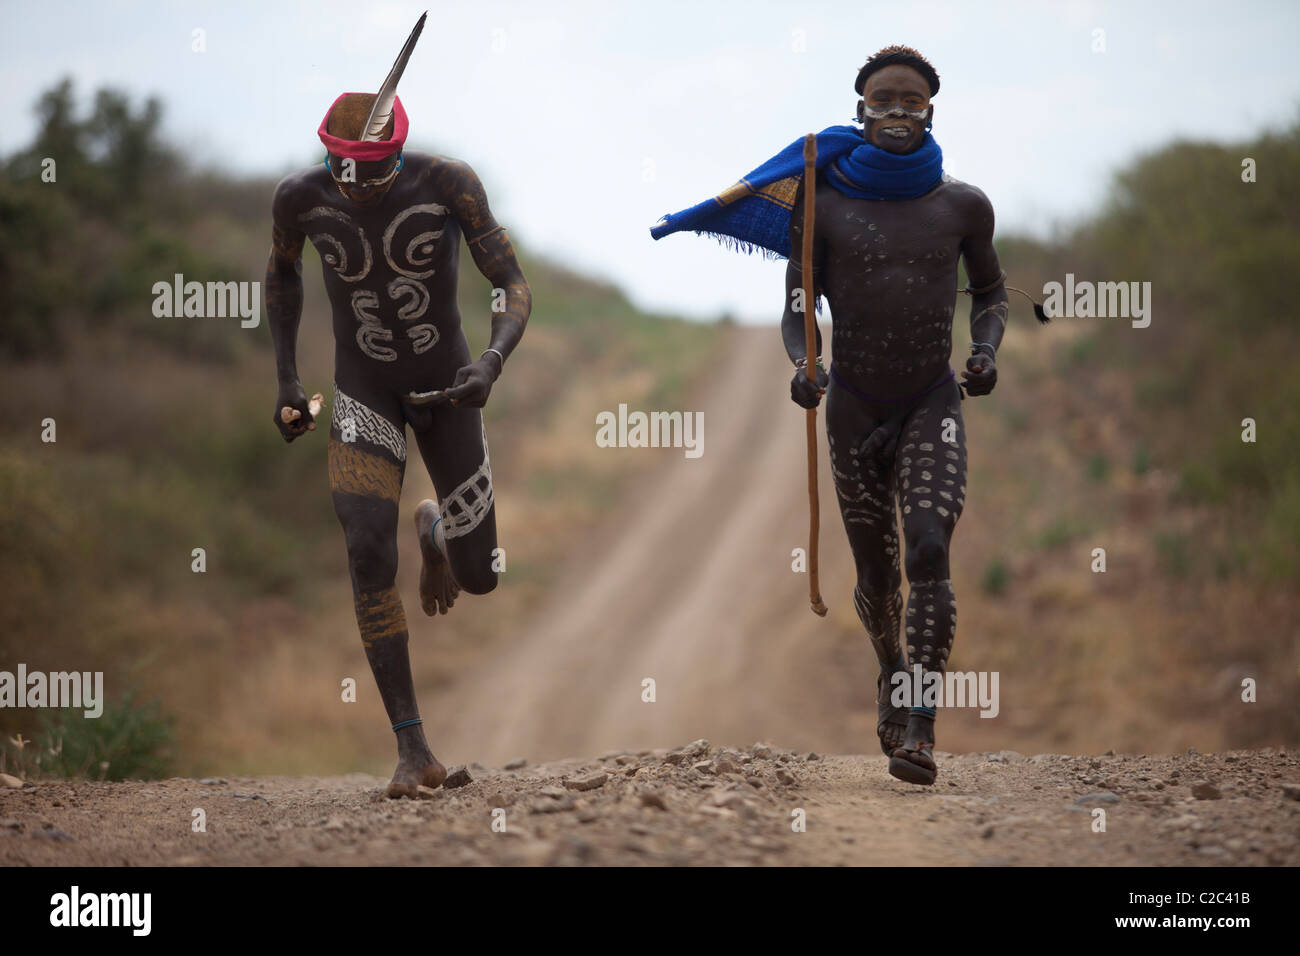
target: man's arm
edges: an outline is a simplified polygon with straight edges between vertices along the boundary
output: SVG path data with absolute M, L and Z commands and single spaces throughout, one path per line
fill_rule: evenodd
M 791 252 L 786 271 L 785 287 L 785 302 L 781 323 L 782 337 L 788 356 L 797 365 L 796 374 L 791 383 L 791 399 L 805 409 L 817 407 L 829 381 L 824 369 L 818 366 L 816 384 L 809 381 L 803 367 L 798 364 L 803 360 L 817 363 L 820 359 L 822 344 L 820 328 L 816 329 L 817 355 L 806 356 L 807 344 L 803 309 L 815 309 L 815 302 L 803 302 L 802 286 L 803 282 L 802 262 L 804 189 L 802 181 L 796 192 L 790 223 L 790 244 Z M 818 237 L 814 236 L 812 269 L 814 297 L 819 290 L 819 278 L 824 255 L 823 245 Z M 797 302 L 804 308 L 796 309 Z
M 275 352 L 278 391 L 274 422 L 287 443 L 315 426 L 298 375 L 296 360 L 297 335 L 303 306 L 303 292 L 301 257 L 305 236 L 293 223 L 290 212 L 290 185 L 286 180 L 277 187 L 272 206 L 272 241 L 265 279 L 266 309 Z M 291 423 L 283 423 L 280 412 L 286 406 L 297 409 L 302 416 Z
M 983 192 L 975 187 L 968 187 L 972 193 L 967 214 L 967 231 L 961 246 L 972 296 L 970 327 L 972 344 L 979 350 L 970 356 L 962 373 L 969 396 L 986 395 L 992 391 L 997 381 L 995 354 L 1002 340 L 1008 313 L 1008 303 L 1004 280 L 993 243 L 994 215 L 991 204 Z
M 454 196 L 453 213 L 461 228 L 476 266 L 493 287 L 490 345 L 479 359 L 458 371 L 452 387 L 445 393 L 453 404 L 481 407 L 485 404 L 492 385 L 500 375 L 504 363 L 521 339 L 531 312 L 532 300 L 531 292 L 504 227 L 497 223 L 490 209 L 484 189 L 476 174 L 466 163 L 447 162 L 441 173 L 446 194 Z

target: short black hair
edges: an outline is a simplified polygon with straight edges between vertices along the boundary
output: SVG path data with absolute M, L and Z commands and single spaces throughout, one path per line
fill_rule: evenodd
M 891 65 L 903 65 L 913 68 L 923 76 L 928 83 L 931 97 L 938 93 L 940 85 L 939 76 L 934 68 L 918 50 L 902 45 L 891 45 L 882 49 L 870 57 L 858 72 L 855 84 L 855 91 L 861 96 L 866 82 L 873 73 Z

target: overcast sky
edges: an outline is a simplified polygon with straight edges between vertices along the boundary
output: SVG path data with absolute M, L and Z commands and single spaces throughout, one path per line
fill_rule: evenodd
M 1292 2 L 975 3 L 971 2 L 592 2 L 437 2 L 53 2 L 3 1 L 5 29 L 0 37 L 0 154 L 31 139 L 35 97 L 68 73 L 85 101 L 102 84 L 165 99 L 167 136 L 201 162 L 239 173 L 281 174 L 324 157 L 315 129 L 337 93 L 376 90 L 421 11 L 431 16 L 399 90 L 412 122 L 409 144 L 466 160 L 480 172 L 499 219 L 534 251 L 619 284 L 643 307 L 709 318 L 728 311 L 747 321 L 777 321 L 782 299 L 782 265 L 734 253 L 688 233 L 653 243 L 647 229 L 659 216 L 712 196 L 801 134 L 851 120 L 856 99 L 851 83 L 866 56 L 890 42 L 917 46 L 941 75 L 934 130 L 950 174 L 984 188 L 998 213 L 999 231 L 1042 232 L 1094 210 L 1113 171 L 1137 153 L 1181 136 L 1231 141 L 1300 116 L 1299 4 Z M 192 52 L 193 30 L 205 30 L 206 52 Z

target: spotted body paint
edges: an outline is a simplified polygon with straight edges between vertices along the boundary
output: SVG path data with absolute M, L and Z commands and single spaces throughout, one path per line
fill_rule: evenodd
M 1001 273 L 992 244 L 993 213 L 981 190 L 948 177 L 923 197 L 900 201 L 870 201 L 844 196 L 827 183 L 819 178 L 812 266 L 815 285 L 830 305 L 833 373 L 826 392 L 826 428 L 836 495 L 857 570 L 853 603 L 885 675 L 903 665 L 919 664 L 924 672 L 945 670 L 956 632 L 956 608 L 949 570 L 949 544 L 966 500 L 966 453 L 960 389 L 950 367 L 959 260 L 964 258 L 973 286 L 993 282 Z M 996 344 L 1005 318 L 1005 290 L 996 288 L 975 300 L 971 326 Z M 791 220 L 792 261 L 787 273 L 787 292 L 801 283 L 802 211 L 804 192 L 800 186 Z M 788 353 L 795 359 L 804 356 L 802 318 L 787 307 L 782 323 Z M 879 731 L 886 752 L 902 741 L 902 725 L 895 722 Z M 904 570 L 909 583 L 905 604 L 901 589 Z
M 831 382 L 827 403 L 827 428 L 832 471 L 840 512 L 859 571 L 853 601 L 883 669 L 895 668 L 903 658 L 900 649 L 901 580 L 899 518 L 901 513 L 903 551 L 909 586 L 905 625 L 909 663 L 920 663 L 924 669 L 943 670 L 954 640 L 956 611 L 948 572 L 948 547 L 965 502 L 966 461 L 965 435 L 957 386 L 951 380 L 916 401 L 891 410 L 865 402 Z M 882 425 L 899 433 L 893 457 L 865 453 L 866 437 Z

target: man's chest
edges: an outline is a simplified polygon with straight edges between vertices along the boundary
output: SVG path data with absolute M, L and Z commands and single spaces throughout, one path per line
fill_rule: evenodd
M 921 272 L 942 272 L 955 269 L 963 233 L 952 205 L 940 197 L 895 202 L 860 200 L 835 194 L 825 197 L 819 196 L 816 229 L 828 262 L 861 270 L 880 267 L 909 266 Z
M 336 320 L 343 322 L 363 355 L 380 362 L 395 362 L 404 352 L 419 356 L 436 347 L 442 337 L 438 319 L 448 298 L 455 295 L 459 228 L 447 204 L 423 197 L 402 202 L 386 202 L 374 209 L 345 208 L 324 204 L 307 209 L 299 218 L 300 227 L 321 256 L 327 292 L 335 307 Z
M 388 201 L 373 209 L 325 204 L 314 205 L 298 215 L 298 225 L 316 249 L 329 276 L 342 284 L 374 289 L 400 279 L 423 282 L 432 279 L 443 269 L 454 266 L 459 230 L 447 204 L 427 197 L 412 197 L 404 200 Z

